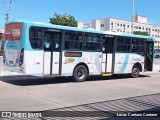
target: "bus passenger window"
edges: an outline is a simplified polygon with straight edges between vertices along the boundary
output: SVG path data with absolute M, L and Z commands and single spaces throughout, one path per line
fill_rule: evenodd
M 31 27 L 30 32 L 29 30 L 29 34 L 31 46 L 33 49 L 42 49 L 43 48 L 42 43 L 42 28 L 38 27 Z
M 82 50 L 83 48 L 83 43 L 82 45 L 83 39 L 83 34 L 80 32 L 74 32 L 66 31 L 64 40 L 65 42 L 65 49 L 70 50 Z
M 117 52 L 130 52 L 130 46 L 131 48 L 130 43 L 130 38 L 126 37 L 118 37 L 117 40 Z
M 70 47 L 70 42 L 69 41 L 65 41 L 65 49 L 69 49 Z
M 132 47 L 131 45 L 132 52 L 137 53 L 138 53 L 141 54 L 139 53 L 143 54 L 143 46 L 144 48 L 143 43 L 143 39 L 133 38 L 132 41 Z
M 53 36 L 53 50 L 55 51 L 59 51 L 60 50 L 60 46 L 61 34 L 59 33 L 55 34 Z
M 101 48 L 100 37 L 98 34 L 94 34 L 86 33 L 85 38 L 85 50 L 94 51 L 101 51 L 101 50 L 100 46 Z

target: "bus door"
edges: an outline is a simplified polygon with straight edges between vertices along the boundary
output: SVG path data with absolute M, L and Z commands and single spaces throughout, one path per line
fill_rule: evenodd
M 146 56 L 145 54 L 146 58 L 145 56 L 145 62 L 144 66 L 146 71 L 152 71 L 153 69 L 153 51 L 154 45 L 153 41 L 146 41 Z
M 115 40 L 114 36 L 105 36 L 103 39 L 103 49 L 102 47 L 103 51 L 102 66 L 102 73 L 111 73 L 112 71 L 114 53 L 113 55 L 114 38 Z
M 44 61 L 43 74 L 46 75 L 59 75 L 60 73 L 60 50 L 61 46 L 60 45 L 62 44 L 60 44 L 62 33 L 58 32 L 45 31 L 44 34 Z

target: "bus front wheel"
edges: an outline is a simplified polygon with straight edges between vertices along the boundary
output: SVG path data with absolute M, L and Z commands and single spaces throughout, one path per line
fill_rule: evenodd
M 134 65 L 132 69 L 131 76 L 131 77 L 136 78 L 140 75 L 139 74 L 140 70 L 138 65 Z
M 82 65 L 78 65 L 74 70 L 73 75 L 75 81 L 78 82 L 82 82 L 86 80 L 87 76 L 87 71 L 86 67 Z

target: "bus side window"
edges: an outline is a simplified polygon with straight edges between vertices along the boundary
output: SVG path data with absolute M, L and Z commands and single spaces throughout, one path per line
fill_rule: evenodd
M 66 31 L 65 34 L 65 39 L 64 37 L 65 46 L 64 44 L 65 48 L 65 49 L 70 50 L 82 50 L 83 48 L 83 36 L 82 32 L 76 32 Z
M 31 27 L 29 33 L 29 37 L 31 45 L 32 48 L 35 49 L 42 49 L 43 47 L 43 46 L 42 43 L 43 45 L 42 41 L 43 37 L 42 39 L 42 28 L 38 27 Z
M 101 36 L 97 34 L 87 33 L 85 35 L 85 50 L 92 51 L 97 51 L 97 52 L 101 51 L 101 45 L 100 40 L 101 42 L 100 37 Z
M 54 43 L 53 44 L 53 48 L 55 51 L 59 51 L 60 50 L 60 46 L 61 34 L 54 34 L 54 39 L 53 37 Z
M 69 41 L 65 41 L 65 49 L 70 49 L 70 45 Z
M 52 50 L 51 49 L 51 34 L 49 33 L 45 33 L 44 41 L 45 39 L 44 45 L 44 49 L 48 51 Z
M 117 39 L 117 52 L 130 52 L 130 46 L 131 48 L 130 43 L 130 38 L 126 37 L 121 37 L 120 35 Z

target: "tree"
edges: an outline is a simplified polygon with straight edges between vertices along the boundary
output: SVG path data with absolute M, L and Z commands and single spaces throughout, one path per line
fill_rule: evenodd
M 148 32 L 135 31 L 134 30 L 133 34 L 140 35 L 149 36 Z
M 62 15 L 55 13 L 53 18 L 50 18 L 50 23 L 58 25 L 62 25 L 66 26 L 77 27 L 77 23 L 78 24 L 74 17 L 70 15 L 67 15 L 66 13 L 63 15 Z

